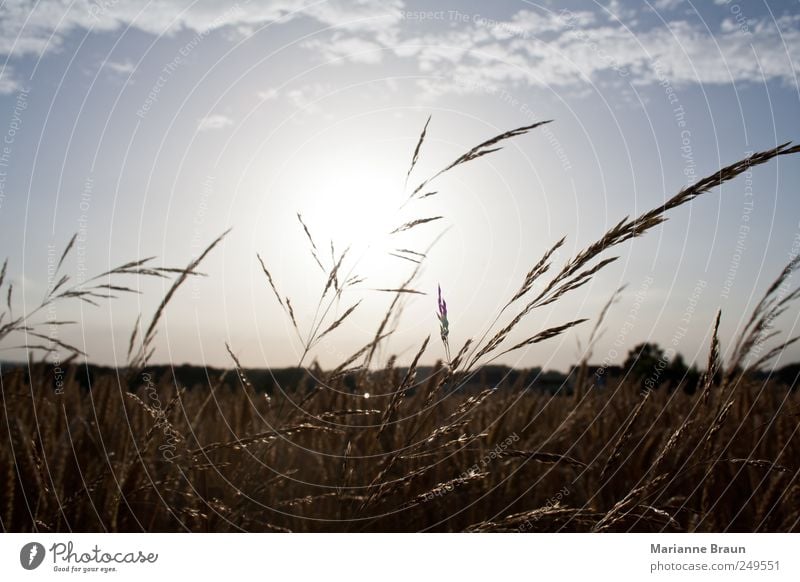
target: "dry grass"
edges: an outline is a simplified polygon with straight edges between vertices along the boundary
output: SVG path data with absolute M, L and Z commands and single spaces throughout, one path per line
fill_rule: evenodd
M 800 396 L 779 386 L 740 380 L 727 404 L 725 386 L 714 385 L 708 398 L 663 390 L 641 397 L 633 386 L 622 384 L 603 391 L 587 390 L 582 400 L 506 388 L 474 394 L 447 393 L 445 369 L 416 383 L 394 368 L 356 376 L 355 388 L 347 387 L 344 378 L 267 398 L 244 381 L 236 392 L 212 386 L 181 391 L 167 377 L 152 389 L 139 377 L 131 393 L 113 375 L 97 378 L 89 391 L 68 380 L 64 395 L 54 397 L 51 371 L 38 365 L 29 374 L 22 368 L 3 374 L 0 464 L 5 482 L 0 495 L 2 526 L 7 531 L 418 531 L 506 530 L 539 531 L 798 531 L 800 524 L 798 465 L 800 450 L 796 417 Z M 558 507 L 548 506 L 548 500 L 564 487 L 568 492 Z M 305 397 L 302 413 L 293 409 Z
M 184 269 L 149 269 L 147 261 L 134 261 L 101 276 L 178 274 L 175 282 L 143 333 L 130 336 L 130 367 L 95 379 L 86 390 L 76 380 L 77 367 L 66 365 L 63 389 L 56 390 L 52 367 L 40 363 L 3 371 L 0 381 L 2 404 L 0 462 L 0 526 L 7 531 L 800 531 L 800 440 L 797 435 L 798 393 L 754 374 L 796 339 L 766 347 L 774 337 L 773 323 L 800 294 L 787 288 L 799 260 L 794 259 L 769 288 L 734 346 L 734 356 L 726 367 L 720 361 L 719 314 L 714 325 L 706 372 L 695 395 L 678 387 L 643 394 L 628 380 L 596 390 L 584 364 L 572 389 L 550 395 L 516 386 L 459 391 L 497 356 L 555 337 L 586 320 L 569 321 L 535 333 L 509 347 L 506 340 L 528 315 L 586 284 L 616 258 L 604 256 L 608 250 L 666 221 L 666 213 L 756 165 L 799 150 L 786 144 L 739 161 L 679 192 L 664 204 L 634 219 L 625 218 L 557 270 L 547 281 L 558 240 L 534 265 L 482 337 L 469 341 L 450 359 L 446 306 L 439 296 L 441 335 L 449 356 L 424 378 L 416 367 L 431 346 L 425 338 L 408 368 L 397 368 L 393 357 L 378 365 L 380 347 L 399 325 L 404 299 L 421 293 L 412 286 L 430 249 L 397 249 L 395 254 L 415 266 L 400 286 L 373 290 L 394 295 L 371 340 L 328 373 L 312 364 L 299 384 L 265 392 L 253 386 L 229 347 L 239 386 L 231 392 L 221 377 L 209 377 L 206 386 L 175 386 L 171 377 L 151 378 L 147 371 L 158 321 L 179 287 L 222 238 Z M 318 308 L 304 328 L 260 256 L 269 287 L 305 346 L 302 362 L 321 338 L 335 332 L 359 304 L 355 301 L 339 312 L 343 291 L 363 282 L 346 264 L 348 249 L 324 258 L 309 228 L 298 213 L 314 261 L 324 273 Z M 405 204 L 424 204 L 426 186 L 444 172 L 498 150 L 498 144 L 542 125 L 534 124 L 490 138 L 414 188 Z M 110 291 L 134 291 L 116 284 L 67 289 L 67 280 L 56 283 L 43 302 L 71 298 L 89 301 Z M 10 299 L 0 322 L 0 339 L 30 330 L 27 315 L 13 316 Z M 414 171 L 430 125 L 426 123 L 414 152 L 408 176 Z M 396 232 L 434 222 L 438 217 L 407 220 Z M 591 347 L 615 294 L 604 308 L 588 339 Z

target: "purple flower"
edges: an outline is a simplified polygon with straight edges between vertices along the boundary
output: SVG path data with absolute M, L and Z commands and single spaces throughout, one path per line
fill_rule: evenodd
M 438 301 L 439 313 L 440 319 L 444 319 L 446 322 L 447 314 L 447 307 L 446 302 L 443 298 L 440 284 L 438 287 Z
M 438 311 L 437 315 L 440 325 L 440 335 L 445 348 L 446 355 L 448 360 L 448 365 L 451 359 L 450 357 L 449 340 L 448 342 L 449 334 L 449 322 L 447 316 L 447 305 L 442 295 L 441 285 L 438 285 Z

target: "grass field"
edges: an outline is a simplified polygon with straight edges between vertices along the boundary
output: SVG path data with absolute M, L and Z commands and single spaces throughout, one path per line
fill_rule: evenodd
M 659 390 L 642 397 L 635 386 L 627 384 L 561 396 L 504 388 L 468 395 L 443 395 L 449 374 L 444 370 L 420 381 L 387 418 L 392 389 L 404 386 L 405 371 L 387 370 L 358 376 L 357 394 L 336 381 L 290 394 L 294 400 L 274 392 L 271 401 L 245 384 L 238 390 L 176 390 L 169 377 L 158 383 L 144 375 L 137 390 L 128 393 L 113 375 L 99 378 L 87 392 L 66 379 L 63 395 L 54 396 L 51 371 L 37 366 L 29 379 L 24 367 L 3 375 L 2 459 L 2 525 L 6 531 L 464 531 L 797 531 L 800 523 L 798 393 L 770 383 L 741 380 L 730 386 L 711 385 L 706 394 Z M 304 413 L 295 407 L 302 396 Z

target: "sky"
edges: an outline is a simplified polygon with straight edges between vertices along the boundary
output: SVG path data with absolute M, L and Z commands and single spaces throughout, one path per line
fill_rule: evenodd
M 231 232 L 173 298 L 159 327 L 153 361 L 228 366 L 227 342 L 246 367 L 278 367 L 298 364 L 331 266 L 348 247 L 341 271 L 360 280 L 332 303 L 322 330 L 358 302 L 358 308 L 316 345 L 306 360 L 333 367 L 372 338 L 393 296 L 416 264 L 390 254 L 396 248 L 428 253 L 396 328 L 381 354 L 407 363 L 427 335 L 433 336 L 423 362 L 444 358 L 435 311 L 438 284 L 448 304 L 452 346 L 499 328 L 511 314 L 495 317 L 545 250 L 565 235 L 553 271 L 619 221 L 657 206 L 687 185 L 748 154 L 800 138 L 800 5 L 796 2 L 760 2 L 659 0 L 651 2 L 416 2 L 396 0 L 231 2 L 7 0 L 0 4 L 0 257 L 7 257 L 13 313 L 30 312 L 46 293 L 53 262 L 75 232 L 79 239 L 61 268 L 78 284 L 128 261 L 155 256 L 154 265 L 183 268 L 228 227 Z M 596 318 L 617 287 L 628 285 L 608 312 L 590 360 L 618 364 L 635 344 L 651 340 L 680 352 L 688 362 L 705 363 L 715 312 L 720 309 L 723 354 L 764 291 L 800 247 L 800 159 L 783 156 L 674 211 L 660 228 L 606 254 L 621 258 L 553 306 L 532 312 L 509 338 L 509 343 L 574 318 Z M 142 291 L 95 305 L 68 300 L 39 315 L 78 322 L 47 332 L 81 347 L 95 363 L 123 365 L 136 317 L 149 322 L 170 284 L 168 280 L 123 275 L 112 282 Z M 584 356 L 592 323 L 586 323 L 557 338 L 504 356 L 495 363 L 564 370 Z M 544 120 L 553 122 L 504 143 L 503 149 L 454 169 L 429 184 L 435 195 L 404 205 L 413 188 L 477 144 L 502 132 Z M 282 299 L 292 303 L 297 330 L 269 287 L 257 257 L 262 258 Z M 40 341 L 23 335 L 3 339 L 4 360 L 21 356 L 12 346 Z M 797 309 L 776 322 L 786 334 L 798 333 Z M 420 132 L 431 117 L 413 174 L 405 179 Z M 416 218 L 443 217 L 396 234 L 392 230 Z M 296 213 L 300 213 L 318 249 L 318 266 Z M 800 360 L 800 349 L 789 349 L 776 363 Z

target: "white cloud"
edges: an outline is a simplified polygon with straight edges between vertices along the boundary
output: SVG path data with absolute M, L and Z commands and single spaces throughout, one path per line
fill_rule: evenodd
M 127 60 L 123 62 L 107 61 L 103 64 L 103 68 L 113 73 L 121 75 L 129 75 L 135 71 L 136 65 L 131 61 Z
M 800 56 L 800 20 L 788 17 L 752 22 L 746 27 L 722 24 L 720 31 L 711 35 L 701 22 L 675 20 L 664 25 L 636 31 L 608 19 L 599 22 L 589 13 L 537 13 L 525 10 L 504 22 L 470 22 L 417 36 L 399 39 L 391 48 L 396 57 L 415 60 L 420 71 L 439 79 L 421 83 L 428 89 L 435 85 L 438 92 L 492 91 L 509 85 L 566 87 L 580 91 L 597 82 L 652 84 L 664 79 L 675 85 L 778 81 L 795 85 Z
M 350 36 L 344 37 L 339 33 L 335 33 L 330 40 L 323 41 L 318 39 L 314 39 L 303 43 L 303 47 L 316 52 L 326 61 L 330 61 L 334 64 L 341 64 L 346 61 L 365 64 L 376 64 L 381 62 L 384 49 L 380 44 L 357 36 Z
M 636 17 L 637 13 L 636 9 L 632 9 L 625 6 L 618 0 L 610 0 L 609 4 L 605 7 L 607 19 L 611 21 L 630 21 Z
M 367 30 L 378 31 L 392 25 L 401 18 L 399 11 L 403 5 L 400 0 L 329 0 L 323 3 L 316 0 L 281 0 L 238 2 L 232 4 L 226 0 L 152 0 L 145 5 L 138 0 L 77 0 L 71 3 L 64 0 L 8 0 L 0 5 L 0 55 L 21 56 L 27 54 L 39 54 L 60 48 L 66 36 L 77 29 L 96 31 L 110 31 L 126 26 L 156 35 L 171 34 L 183 29 L 205 32 L 226 27 L 239 27 L 247 30 L 250 26 L 283 19 L 288 20 L 303 17 L 312 18 L 324 24 L 353 32 Z
M 68 34 L 77 29 L 110 31 L 126 25 L 153 34 L 171 34 L 184 28 L 202 33 L 223 28 L 232 34 L 270 21 L 309 18 L 333 29 L 301 45 L 318 54 L 320 60 L 361 65 L 381 64 L 388 56 L 414 64 L 419 71 L 440 77 L 441 90 L 463 91 L 464 86 L 516 84 L 526 86 L 556 86 L 584 90 L 592 82 L 631 82 L 643 85 L 659 81 L 653 66 L 658 61 L 661 74 L 674 84 L 780 81 L 793 85 L 800 60 L 800 16 L 781 16 L 773 20 L 734 21 L 728 10 L 719 7 L 719 30 L 711 35 L 700 20 L 677 20 L 647 29 L 628 20 L 628 29 L 599 8 L 593 11 L 521 10 L 506 19 L 494 20 L 476 14 L 466 22 L 446 21 L 425 26 L 404 17 L 402 0 L 280 0 L 231 4 L 222 0 L 152 0 L 146 10 L 135 0 L 77 0 L 71 4 L 63 0 L 11 0 L 0 5 L 0 55 L 38 53 L 59 48 Z M 656 0 L 656 7 L 664 10 L 677 8 L 679 0 Z M 127 62 L 107 64 L 111 71 L 127 72 L 131 65 Z M 5 74 L 2 89 L 14 90 L 13 75 Z M 610 0 L 608 6 L 613 12 L 629 10 L 623 4 Z
M 0 71 L 0 95 L 4 95 L 11 94 L 19 90 L 21 86 L 19 81 L 15 77 L 14 71 L 9 65 L 5 65 Z
M 260 100 L 265 101 L 276 99 L 280 93 L 276 90 L 278 89 L 270 88 L 269 89 L 257 92 L 257 96 Z
M 212 115 L 199 119 L 198 131 L 202 132 L 220 130 L 230 126 L 234 123 L 232 119 L 224 115 L 218 114 L 212 114 Z
M 657 10 L 662 11 L 668 11 L 673 10 L 680 6 L 685 0 L 656 0 L 654 6 Z
M 318 102 L 323 99 L 331 93 L 333 89 L 330 85 L 322 83 L 312 83 L 299 88 L 292 89 L 286 92 L 286 97 L 291 105 L 306 114 L 320 113 L 321 109 Z
M 564 10 L 556 12 L 537 12 L 530 10 L 521 10 L 513 15 L 508 23 L 512 25 L 510 29 L 517 27 L 527 33 L 538 35 L 545 32 L 556 32 L 575 27 L 585 27 L 594 24 L 597 18 L 594 13 L 587 11 L 576 11 Z M 505 23 L 498 23 L 495 28 L 502 28 Z
M 329 0 L 322 2 L 318 2 L 306 9 L 304 13 L 319 21 L 335 27 L 340 30 L 380 32 L 393 27 L 401 22 L 404 3 L 400 0 Z

